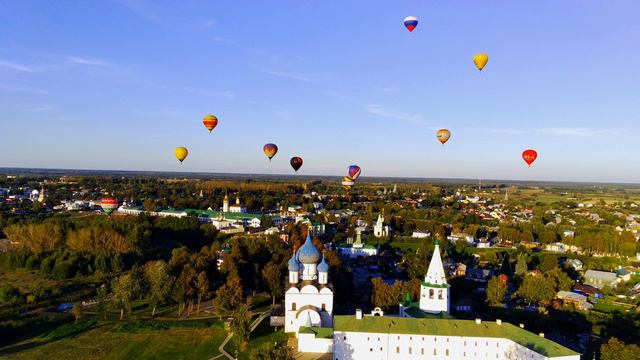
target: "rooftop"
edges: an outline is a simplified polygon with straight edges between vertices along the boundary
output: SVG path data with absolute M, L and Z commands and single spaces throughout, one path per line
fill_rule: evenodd
M 316 339 L 317 338 L 325 338 L 329 339 L 333 337 L 333 330 L 332 328 L 310 327 L 300 327 L 299 331 L 297 332 L 304 334 L 315 334 Z
M 495 322 L 483 322 L 477 325 L 475 321 L 465 320 L 435 319 L 420 319 L 366 316 L 357 321 L 353 315 L 334 316 L 334 331 L 355 332 L 370 332 L 379 333 L 390 332 L 396 334 L 408 334 L 446 336 L 463 336 L 497 338 L 506 338 L 545 356 L 551 357 L 577 355 L 577 353 L 552 341 L 505 322 L 499 325 Z

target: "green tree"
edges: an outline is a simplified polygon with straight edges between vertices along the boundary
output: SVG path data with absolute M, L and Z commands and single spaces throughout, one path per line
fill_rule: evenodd
M 133 283 L 130 274 L 126 274 L 114 279 L 112 283 L 112 297 L 115 304 L 120 310 L 120 320 L 122 320 L 124 315 L 125 309 L 129 315 L 131 312 L 131 303 L 133 299 Z
M 144 276 L 149 288 L 148 296 L 150 303 L 153 307 L 152 312 L 152 317 L 155 316 L 156 307 L 168 300 L 171 294 L 174 278 L 170 273 L 170 269 L 166 262 L 160 260 L 146 263 L 145 265 L 144 272 Z
M 242 303 L 233 311 L 232 316 L 231 329 L 234 334 L 240 342 L 240 347 L 245 348 L 248 343 L 250 335 L 251 319 L 251 312 L 249 306 L 246 304 Z
M 545 277 L 549 279 L 553 282 L 555 291 L 566 290 L 571 290 L 574 284 L 574 282 L 565 272 L 558 268 L 556 268 L 544 274 Z
M 262 272 L 262 276 L 264 281 L 267 285 L 270 293 L 272 297 L 272 306 L 275 306 L 276 297 L 277 298 L 281 297 L 284 291 L 284 286 L 282 282 L 283 274 L 281 267 L 275 262 L 271 261 L 264 268 Z
M 543 259 L 539 267 L 540 271 L 545 272 L 551 271 L 552 270 L 558 268 L 558 259 L 556 255 L 546 254 L 543 258 Z
M 502 307 L 502 302 L 506 293 L 506 287 L 502 285 L 500 280 L 496 275 L 489 280 L 486 290 L 487 296 L 487 301 L 491 307 Z
M 526 275 L 518 291 L 519 296 L 525 300 L 529 304 L 537 304 L 543 302 L 550 302 L 555 296 L 555 285 L 552 279 L 549 279 L 543 276 Z
M 103 319 L 106 320 L 107 310 L 108 310 L 109 292 L 107 286 L 107 284 L 102 284 L 97 290 L 97 296 L 98 306 L 99 312 L 103 314 Z
M 213 301 L 213 305 L 220 317 L 225 313 L 230 312 L 240 305 L 243 301 L 243 294 L 241 281 L 238 276 L 233 276 L 228 279 L 226 283 L 216 290 L 216 296 Z
M 600 351 L 601 355 L 601 360 L 621 360 L 640 359 L 640 346 L 633 344 L 628 345 L 620 341 L 616 337 L 612 337 L 607 343 L 601 345 Z
M 200 305 L 202 297 L 207 297 L 210 295 L 210 291 L 209 280 L 207 276 L 206 272 L 202 271 L 198 274 L 197 281 L 198 300 L 197 309 L 197 313 L 199 313 L 200 307 Z
M 252 360 L 294 360 L 295 358 L 293 350 L 284 342 L 267 342 L 256 349 L 251 353 L 250 358 Z
M 78 321 L 82 316 L 82 308 L 81 304 L 75 302 L 72 308 L 72 315 L 73 313 L 75 323 L 79 322 Z
M 518 255 L 517 260 L 515 272 L 516 275 L 522 278 L 526 275 L 528 268 L 527 264 L 526 255 L 522 253 Z

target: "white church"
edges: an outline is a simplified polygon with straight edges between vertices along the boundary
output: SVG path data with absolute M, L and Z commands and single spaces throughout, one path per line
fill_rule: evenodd
M 385 225 L 384 224 L 384 216 L 382 211 L 379 215 L 375 225 L 374 226 L 373 233 L 375 237 L 388 237 L 389 235 L 389 226 Z
M 328 278 L 329 266 L 308 235 L 305 243 L 288 262 L 289 272 L 288 287 L 285 297 L 285 332 L 295 333 L 300 353 L 315 353 L 318 357 L 345 360 L 359 359 L 370 360 L 438 359 L 445 360 L 469 359 L 530 360 L 580 360 L 579 354 L 548 339 L 542 334 L 537 335 L 516 326 L 498 320 L 489 322 L 453 319 L 449 314 L 450 294 L 442 264 L 438 241 L 435 247 L 432 259 L 422 284 L 419 302 L 400 304 L 400 316 L 385 316 L 378 307 L 368 315 L 357 309 L 355 315 L 333 315 L 333 292 Z

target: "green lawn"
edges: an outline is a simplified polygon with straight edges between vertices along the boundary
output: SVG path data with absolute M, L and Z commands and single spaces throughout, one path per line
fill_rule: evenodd
M 217 348 L 226 336 L 226 331 L 221 327 L 190 327 L 167 325 L 161 322 L 157 322 L 151 325 L 142 325 L 134 323 L 102 322 L 87 320 L 76 325 L 66 324 L 59 327 L 46 335 L 8 346 L 0 349 L 0 358 L 8 357 L 14 359 L 179 359 L 208 359 L 218 354 Z
M 601 300 L 594 304 L 594 309 L 602 312 L 609 313 L 614 312 L 612 311 L 626 312 L 633 308 L 632 304 L 627 307 L 620 305 L 614 304 L 613 302 Z

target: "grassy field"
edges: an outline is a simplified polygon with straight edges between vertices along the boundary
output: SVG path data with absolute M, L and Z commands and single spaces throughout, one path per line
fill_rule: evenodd
M 74 324 L 64 324 L 46 335 L 8 346 L 0 349 L 0 358 L 23 359 L 178 359 L 208 359 L 218 354 L 217 348 L 226 336 L 226 331 L 221 327 L 175 327 L 160 325 L 142 326 L 138 324 L 134 325 L 115 322 L 97 322 L 89 320 Z

